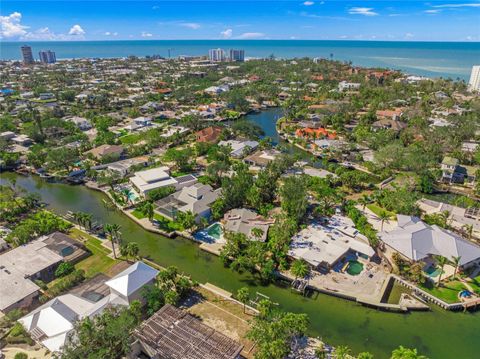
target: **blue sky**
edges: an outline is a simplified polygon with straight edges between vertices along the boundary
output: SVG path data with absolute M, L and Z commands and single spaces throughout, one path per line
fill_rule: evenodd
M 270 1 L 231 1 L 227 0 L 195 1 L 128 1 L 124 0 L 108 1 L 93 0 L 75 1 L 22 1 L 0 0 L 0 40 L 5 41 L 61 40 L 156 39 L 296 39 L 303 40 L 318 39 L 341 40 L 442 41 L 480 41 L 480 0 L 434 1 L 361 1 L 357 0 L 305 1 L 284 0 Z

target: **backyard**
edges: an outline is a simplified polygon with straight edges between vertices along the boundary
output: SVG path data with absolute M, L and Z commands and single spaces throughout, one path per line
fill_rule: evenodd
M 159 228 L 167 232 L 172 232 L 176 230 L 182 230 L 180 224 L 173 221 L 169 220 L 166 218 L 157 213 L 154 213 L 154 220 L 156 224 L 157 224 Z M 136 208 L 133 212 L 132 210 L 132 215 L 136 217 L 138 219 L 143 219 L 147 217 L 142 213 L 142 212 L 137 209 Z

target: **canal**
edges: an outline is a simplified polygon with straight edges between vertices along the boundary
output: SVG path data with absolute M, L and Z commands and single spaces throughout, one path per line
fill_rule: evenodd
M 208 282 L 232 292 L 244 286 L 248 286 L 252 294 L 259 292 L 268 296 L 284 310 L 308 314 L 310 320 L 309 335 L 321 337 L 332 345 L 348 345 L 354 352 L 369 351 L 377 358 L 388 358 L 391 351 L 400 345 L 417 348 L 421 353 L 427 355 L 432 359 L 472 359 L 478 357 L 478 347 L 480 328 L 480 314 L 448 312 L 435 307 L 431 312 L 421 312 L 406 314 L 389 313 L 367 308 L 352 302 L 321 294 L 308 298 L 303 297 L 280 285 L 262 285 L 250 274 L 239 274 L 225 267 L 217 257 L 200 250 L 196 243 L 180 238 L 171 239 L 146 231 L 121 213 L 107 210 L 103 204 L 104 194 L 83 187 L 54 183 L 48 183 L 37 177 L 25 177 L 10 173 L 2 173 L 0 183 L 5 184 L 9 178 L 15 177 L 18 185 L 30 192 L 37 192 L 55 213 L 64 214 L 68 211 L 80 211 L 92 213 L 96 220 L 101 223 L 116 223 L 121 225 L 123 241 L 135 241 L 140 246 L 140 255 L 150 259 L 163 266 L 174 265 L 194 279 L 202 283 Z M 278 109 L 271 109 L 265 113 L 249 115 L 249 118 L 262 125 L 267 135 L 276 134 L 274 120 L 280 116 Z M 270 124 L 274 127 L 266 128 Z

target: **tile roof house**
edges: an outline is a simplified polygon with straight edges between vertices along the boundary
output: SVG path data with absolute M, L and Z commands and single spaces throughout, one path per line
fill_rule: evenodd
M 221 127 L 217 127 L 211 126 L 196 132 L 196 141 L 199 142 L 203 142 L 212 143 L 216 142 L 219 138 L 223 130 Z
M 145 321 L 134 332 L 135 343 L 133 343 L 131 352 L 127 357 L 131 359 L 142 357 L 146 357 L 154 359 L 235 359 L 240 358 L 240 354 L 243 348 L 241 344 L 201 322 L 201 321 L 185 311 L 168 304 L 167 304 Z
M 417 217 L 402 215 L 397 215 L 397 228 L 391 231 L 379 233 L 380 239 L 388 246 L 399 253 L 406 258 L 413 261 L 421 261 L 434 255 L 440 255 L 450 260 L 454 257 L 460 257 L 460 266 L 466 268 L 480 262 L 480 247 L 472 243 L 449 231 L 434 225 L 431 226 L 422 221 Z
M 274 222 L 274 220 L 269 220 L 264 218 L 251 210 L 242 208 L 243 209 L 233 209 L 224 214 L 224 230 L 226 231 L 245 234 L 248 239 L 252 240 L 256 240 L 264 242 L 266 240 L 269 228 Z M 255 228 L 262 230 L 262 236 L 256 237 L 252 231 Z
M 113 156 L 117 155 L 117 156 L 121 157 L 123 154 L 125 150 L 123 146 L 115 145 L 111 145 L 105 144 L 103 145 L 102 145 L 85 152 L 85 155 L 91 154 L 93 157 L 99 160 L 103 159 L 104 157 L 112 155 Z

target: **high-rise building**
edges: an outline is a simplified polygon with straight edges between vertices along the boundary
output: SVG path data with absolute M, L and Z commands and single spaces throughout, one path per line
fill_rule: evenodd
M 40 62 L 44 63 L 45 64 L 51 64 L 56 62 L 56 57 L 55 52 L 54 52 L 50 50 L 43 50 L 39 52 L 39 56 Z
M 225 52 L 223 49 L 217 48 L 219 49 L 210 49 L 209 52 L 209 60 L 213 62 L 222 62 L 226 60 Z
M 230 49 L 229 53 L 229 57 L 230 61 L 234 61 L 243 62 L 244 60 L 245 55 L 245 51 L 243 50 L 234 49 Z
M 30 64 L 34 63 L 34 60 L 31 47 L 26 45 L 25 45 L 21 47 L 22 57 L 24 63 L 26 64 Z
M 468 87 L 470 91 L 475 91 L 480 92 L 480 65 L 476 65 L 472 67 L 472 69 Z

